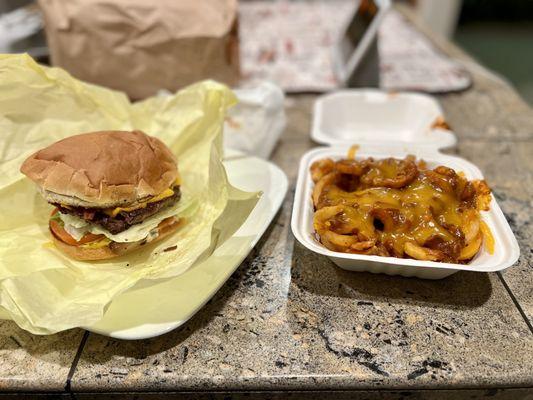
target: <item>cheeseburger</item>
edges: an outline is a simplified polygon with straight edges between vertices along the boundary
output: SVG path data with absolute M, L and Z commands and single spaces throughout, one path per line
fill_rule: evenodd
M 58 248 L 72 258 L 79 260 L 99 260 L 112 258 L 132 251 L 152 242 L 160 240 L 177 229 L 180 221 L 176 215 L 177 205 L 180 198 L 180 183 L 176 161 L 169 148 L 158 139 L 139 131 L 103 131 L 82 134 L 66 138 L 38 151 L 25 160 L 20 171 L 34 181 L 45 200 L 55 207 L 49 219 L 49 227 L 53 241 Z

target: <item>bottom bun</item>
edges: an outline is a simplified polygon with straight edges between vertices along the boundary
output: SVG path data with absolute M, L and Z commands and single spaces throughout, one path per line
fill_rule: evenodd
M 111 242 L 106 246 L 98 248 L 91 248 L 80 246 L 76 246 L 70 245 L 62 241 L 51 232 L 53 242 L 57 248 L 72 259 L 83 261 L 88 261 L 103 260 L 118 257 L 132 252 L 142 247 L 147 244 L 152 244 L 157 242 L 176 231 L 181 225 L 183 220 L 171 217 L 164 220 L 159 224 L 157 237 L 153 238 L 148 243 L 146 239 L 129 243 L 115 242 Z

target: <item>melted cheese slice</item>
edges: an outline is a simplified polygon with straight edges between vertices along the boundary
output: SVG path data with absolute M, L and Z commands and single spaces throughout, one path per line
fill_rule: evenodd
M 168 188 L 157 196 L 153 197 L 146 201 L 142 202 L 130 207 L 117 207 L 113 209 L 106 209 L 102 211 L 109 215 L 114 217 L 123 211 L 127 212 L 132 211 L 138 209 L 144 208 L 150 203 L 156 202 L 164 199 L 174 195 L 174 190 Z
M 105 213 L 110 216 L 115 217 L 119 212 L 123 211 L 127 212 L 142 208 L 146 208 L 147 204 L 159 201 L 169 197 L 174 194 L 174 189 L 168 188 L 158 195 L 147 200 L 143 202 L 140 202 L 133 206 L 129 207 L 122 207 L 110 208 L 102 210 Z M 173 186 L 181 186 L 181 178 L 178 176 L 174 182 Z M 61 204 L 62 208 L 71 209 L 73 208 L 69 205 L 65 204 Z

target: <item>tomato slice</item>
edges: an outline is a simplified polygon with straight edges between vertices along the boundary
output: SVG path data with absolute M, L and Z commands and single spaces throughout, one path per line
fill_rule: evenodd
M 50 220 L 49 223 L 50 228 L 53 234 L 62 241 L 70 245 L 78 245 L 78 242 L 66 231 L 64 229 L 60 224 L 60 223 L 54 220 Z
M 87 243 L 98 240 L 103 238 L 105 236 L 102 234 L 98 234 L 86 233 L 77 243 L 81 245 Z
M 53 234 L 62 241 L 70 245 L 76 246 L 94 241 L 103 238 L 104 235 L 97 235 L 90 233 L 85 234 L 78 242 L 62 227 L 60 223 L 54 220 L 50 220 L 49 223 L 50 228 Z

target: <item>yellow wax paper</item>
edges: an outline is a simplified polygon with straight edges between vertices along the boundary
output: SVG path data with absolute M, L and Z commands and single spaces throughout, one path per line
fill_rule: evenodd
M 78 81 L 62 69 L 39 66 L 29 55 L 0 55 L 0 316 L 14 320 L 22 328 L 37 334 L 48 334 L 79 326 L 89 326 L 101 319 L 107 306 L 114 297 L 143 280 L 143 284 L 179 275 L 211 255 L 213 251 L 232 235 L 245 220 L 257 202 L 258 194 L 240 191 L 229 184 L 221 160 L 222 129 L 225 112 L 236 100 L 229 88 L 212 81 L 204 81 L 186 88 L 172 96 L 151 98 L 132 104 L 123 93 Z M 125 130 L 139 129 L 161 139 L 176 154 L 182 182 L 182 202 L 189 204 L 184 213 L 186 222 L 180 230 L 162 241 L 126 256 L 98 262 L 82 262 L 69 259 L 51 244 L 48 228 L 48 219 L 52 208 L 38 193 L 35 184 L 19 172 L 20 165 L 29 154 L 58 140 L 77 133 L 110 129 Z M 177 245 L 174 251 L 162 250 Z

